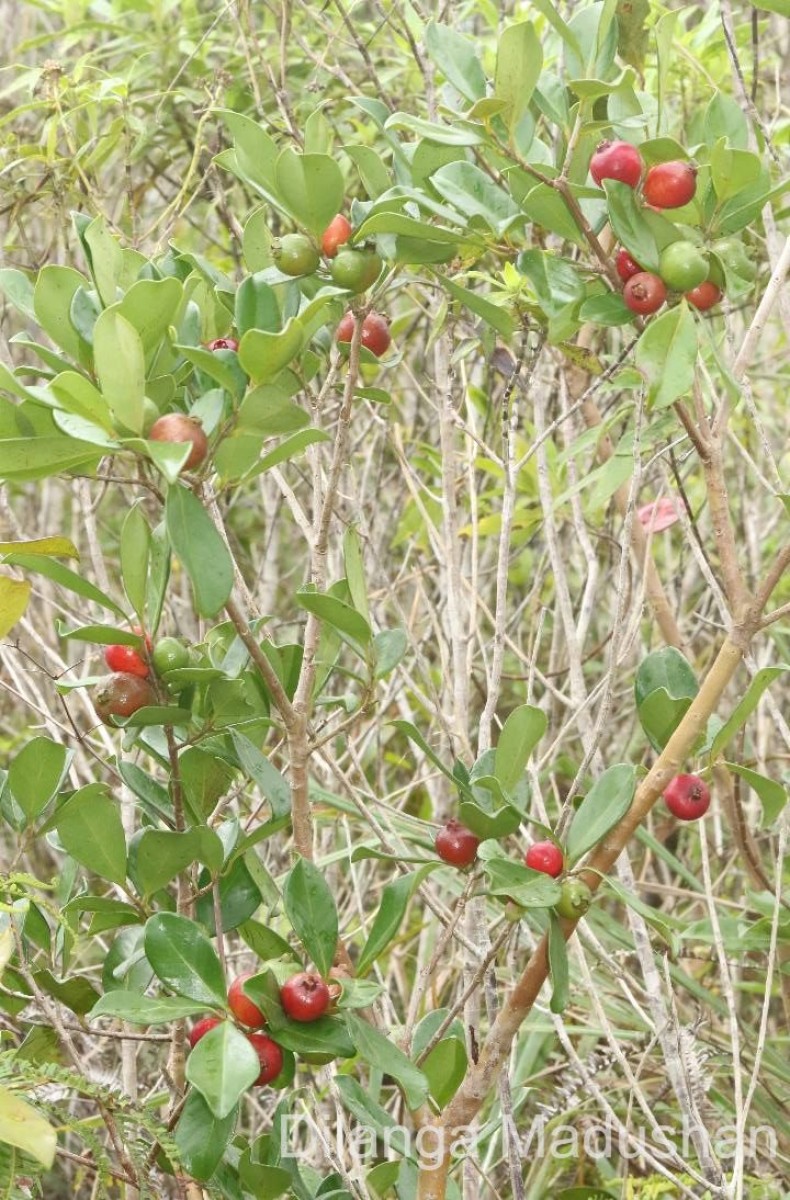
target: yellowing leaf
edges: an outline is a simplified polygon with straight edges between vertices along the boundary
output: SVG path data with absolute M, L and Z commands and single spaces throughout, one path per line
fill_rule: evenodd
M 26 581 L 18 581 L 5 576 L 0 576 L 0 637 L 5 637 L 22 616 L 26 610 L 31 589 L 31 584 Z
M 0 1087 L 0 1140 L 21 1150 L 33 1157 L 47 1169 L 51 1167 L 54 1160 L 56 1145 L 56 1134 L 54 1128 L 29 1104 L 7 1089 Z

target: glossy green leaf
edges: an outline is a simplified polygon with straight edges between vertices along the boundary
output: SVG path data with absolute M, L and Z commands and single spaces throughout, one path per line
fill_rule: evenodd
M 144 427 L 145 371 L 145 358 L 142 340 L 133 325 L 115 309 L 106 309 L 95 324 L 93 346 L 96 369 L 102 392 L 117 422 L 125 428 L 141 435 Z
M 333 963 L 338 939 L 338 917 L 333 894 L 322 872 L 311 861 L 300 857 L 287 876 L 283 890 L 283 901 L 286 913 L 297 936 L 321 975 L 327 975 Z
M 597 779 L 574 814 L 567 838 L 567 855 L 571 866 L 595 845 L 614 827 L 630 808 L 636 788 L 636 769 L 632 764 L 625 763 L 611 765 Z
M 449 1103 L 462 1083 L 467 1071 L 468 1060 L 464 1041 L 457 1037 L 445 1037 L 433 1048 L 421 1064 L 421 1068 L 428 1082 L 430 1096 L 440 1111 Z
M 232 1114 L 240 1098 L 255 1081 L 261 1071 L 257 1053 L 245 1035 L 231 1021 L 224 1021 L 202 1037 L 186 1059 L 186 1078 L 202 1096 L 214 1117 L 221 1121 Z
M 635 350 L 636 367 L 644 374 L 649 386 L 649 399 L 656 408 L 665 408 L 689 392 L 693 387 L 698 350 L 698 326 L 686 302 L 682 301 L 679 305 L 651 319 L 638 341 Z
M 287 781 L 264 754 L 247 738 L 237 730 L 231 730 L 231 737 L 242 768 L 255 783 L 262 795 L 269 802 L 274 818 L 288 816 L 291 810 L 291 789 Z
M 34 286 L 34 307 L 36 319 L 55 344 L 76 360 L 80 360 L 81 341 L 70 320 L 71 301 L 76 291 L 87 283 L 85 277 L 70 267 L 48 264 L 40 270 Z
M 763 668 L 754 675 L 743 697 L 715 738 L 710 753 L 711 760 L 715 760 L 724 750 L 738 731 L 744 726 L 749 717 L 755 710 L 763 694 L 775 679 L 789 670 L 790 665 L 779 664 L 774 666 Z
M 376 679 L 383 679 L 392 672 L 403 659 L 408 648 L 408 637 L 404 629 L 397 628 L 395 629 L 381 631 L 374 636 L 373 643 L 375 667 L 374 674 Z
M 153 997 L 126 990 L 114 990 L 104 994 L 94 1006 L 88 1016 L 91 1020 L 101 1016 L 115 1017 L 131 1024 L 148 1027 L 160 1024 L 168 1024 L 187 1017 L 196 1016 L 210 1011 L 209 1006 L 189 1000 L 165 996 Z
M 430 21 L 426 27 L 423 35 L 425 51 L 445 77 L 463 97 L 472 102 L 485 95 L 486 89 L 486 78 L 472 41 L 450 25 Z
M 370 1065 L 395 1078 L 403 1091 L 408 1108 L 413 1111 L 426 1101 L 428 1090 L 428 1082 L 425 1076 L 397 1046 L 377 1030 L 353 1013 L 349 1013 L 347 1017 L 348 1029 L 360 1057 Z
M 248 330 L 241 339 L 238 354 L 240 363 L 253 381 L 263 383 L 273 379 L 296 358 L 302 348 L 304 340 L 304 331 L 298 318 L 291 318 L 281 332 L 274 333 L 253 329 Z
M 222 864 L 224 854 L 221 840 L 215 832 L 205 826 L 195 826 L 186 831 L 178 832 L 167 830 L 145 829 L 137 844 L 136 863 L 136 878 L 144 894 L 150 895 L 169 883 L 182 871 L 195 861 L 203 862 L 213 871 L 217 871 Z
M 506 719 L 498 738 L 495 756 L 494 774 L 506 791 L 512 791 L 522 777 L 527 761 L 547 729 L 547 717 L 543 711 L 534 706 L 525 704 L 513 710 Z
M 459 161 L 446 164 L 434 173 L 431 180 L 433 187 L 447 200 L 466 216 L 480 216 L 494 232 L 501 233 L 520 217 L 520 210 L 510 196 L 479 167 L 470 162 Z
M 632 188 L 622 182 L 606 179 L 604 183 L 607 196 L 607 205 L 612 229 L 618 240 L 645 270 L 657 272 L 659 260 L 659 249 L 656 243 L 656 239 Z
M 275 166 L 276 188 L 282 200 L 296 220 L 310 232 L 320 237 L 334 216 L 342 210 L 345 193 L 345 186 L 341 170 L 334 158 L 328 155 L 314 154 L 299 154 L 288 146 L 279 155 Z
M 446 276 L 440 276 L 440 284 L 448 292 L 451 297 L 477 316 L 486 324 L 499 333 L 506 339 L 512 338 L 514 333 L 514 318 L 507 309 L 497 306 L 478 293 L 463 287 Z
M 214 1173 L 234 1132 L 238 1116 L 238 1108 L 234 1106 L 221 1120 L 214 1115 L 199 1091 L 193 1089 L 188 1094 L 173 1134 L 180 1159 L 190 1176 L 206 1183 Z
M 161 912 L 149 918 L 145 928 L 145 954 L 160 981 L 180 996 L 214 1007 L 225 1007 L 226 991 L 221 965 L 210 940 L 195 922 L 177 914 Z
M 192 583 L 197 611 L 201 616 L 214 616 L 227 601 L 233 586 L 233 566 L 227 547 L 205 510 L 191 490 L 176 484 L 168 489 L 165 508 L 165 518 L 169 539 Z
M 117 312 L 137 331 L 144 353 L 148 356 L 167 333 L 170 326 L 175 320 L 183 298 L 184 290 L 182 284 L 174 277 L 158 280 L 141 279 L 134 283 L 117 306 Z
M 487 889 L 490 894 L 513 900 L 523 908 L 550 908 L 559 901 L 561 891 L 560 883 L 549 875 L 526 867 L 522 863 L 504 858 L 499 848 L 482 846 L 479 854 L 487 880 Z
M 635 698 L 640 722 L 654 749 L 661 751 L 682 719 L 699 689 L 695 674 L 685 657 L 675 647 L 666 647 L 649 655 L 639 666 L 635 681 Z
M 259 274 L 253 274 L 245 279 L 237 290 L 235 304 L 235 324 L 240 338 L 249 330 L 255 329 L 272 333 L 278 332 L 281 327 L 280 307 L 274 289 L 261 278 Z
M 550 1001 L 550 1008 L 553 1013 L 560 1014 L 566 1009 L 569 998 L 569 969 L 567 947 L 562 931 L 559 920 L 553 912 L 549 916 L 548 937 L 548 954 L 549 970 L 552 988 L 552 993 Z
M 151 531 L 143 512 L 143 502 L 138 502 L 130 508 L 122 526 L 120 542 L 120 558 L 121 574 L 126 595 L 139 618 L 143 621 L 147 586 L 148 566 L 151 537 Z
M 44 736 L 36 736 L 26 743 L 11 761 L 8 771 L 8 785 L 16 802 L 30 822 L 41 814 L 57 793 L 63 782 L 73 757 L 74 752 Z
M 78 862 L 99 877 L 118 884 L 126 884 L 126 841 L 118 803 L 108 795 L 103 784 L 94 783 L 81 788 L 58 809 L 52 819 L 65 850 Z
M 542 68 L 543 54 L 541 43 L 531 22 L 521 22 L 509 25 L 505 28 L 499 38 L 494 81 L 494 94 L 497 98 L 505 100 L 508 106 L 507 122 L 511 133 L 527 110 Z
M 307 585 L 296 592 L 295 597 L 298 604 L 335 629 L 355 641 L 364 645 L 372 639 L 372 632 L 368 623 L 363 615 L 350 605 L 336 597 L 316 590 L 313 585 Z
M 7 561 L 30 572 L 42 575 L 70 591 L 106 609 L 116 612 L 120 617 L 125 618 L 123 610 L 114 600 L 92 584 L 70 569 L 48 557 L 15 553 L 8 556 Z
M 16 482 L 43 479 L 53 475 L 65 473 L 78 467 L 88 469 L 92 468 L 102 456 L 103 450 L 96 445 L 64 436 L 42 436 L 18 438 L 0 439 L 0 480 Z
M 415 891 L 429 872 L 438 864 L 429 864 L 428 869 L 422 869 L 399 877 L 384 886 L 378 908 L 372 922 L 368 936 L 357 963 L 357 973 L 361 976 L 365 974 L 396 937 L 401 927 L 409 903 Z
M 771 828 L 790 799 L 787 786 L 739 764 L 726 763 L 727 768 L 732 772 L 742 778 L 747 785 L 754 790 L 760 800 L 763 811 L 762 828 Z

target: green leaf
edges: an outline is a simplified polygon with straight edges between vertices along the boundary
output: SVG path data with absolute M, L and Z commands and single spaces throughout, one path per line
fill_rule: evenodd
M 567 855 L 571 866 L 595 845 L 614 827 L 630 808 L 636 788 L 636 770 L 633 765 L 624 763 L 611 765 L 597 779 L 574 815 L 567 839 Z
M 197 497 L 187 488 L 176 484 L 168 489 L 165 508 L 165 520 L 169 539 L 192 583 L 197 611 L 201 616 L 212 617 L 221 609 L 230 595 L 233 585 L 233 565 L 226 545 Z
M 208 1182 L 221 1161 L 225 1150 L 235 1128 L 238 1115 L 238 1107 L 233 1107 L 223 1119 L 216 1118 L 198 1090 L 191 1090 L 188 1095 L 174 1131 L 174 1138 L 182 1164 L 192 1178 L 204 1182 Z
M 0 542 L 0 556 L 18 553 L 36 556 L 56 556 L 80 559 L 79 552 L 70 539 L 56 536 L 22 541 Z
M 143 512 L 143 501 L 137 501 L 130 509 L 123 523 L 120 540 L 120 562 L 122 579 L 126 595 L 139 618 L 143 621 L 147 588 L 148 566 L 151 537 L 151 531 Z
M 395 629 L 381 631 L 374 636 L 373 643 L 375 668 L 374 675 L 376 679 L 382 679 L 392 672 L 402 660 L 408 647 L 408 638 L 405 630 L 397 628 Z
M 649 655 L 639 666 L 635 681 L 635 698 L 640 722 L 654 749 L 661 751 L 679 724 L 699 690 L 695 674 L 685 657 L 675 647 L 666 647 Z
M 564 938 L 558 917 L 552 912 L 549 919 L 548 936 L 548 956 L 550 977 L 552 986 L 552 993 L 550 1001 L 550 1008 L 553 1013 L 558 1014 L 562 1013 L 567 1006 L 569 995 L 569 968 L 566 942 Z
M 508 126 L 512 134 L 513 130 L 527 110 L 542 68 L 543 56 L 541 43 L 531 22 L 520 22 L 506 27 L 499 38 L 494 83 L 494 97 L 505 100 L 508 105 Z
M 129 1023 L 142 1026 L 150 1026 L 169 1023 L 209 1011 L 207 1004 L 171 997 L 152 997 L 125 990 L 115 990 L 106 993 L 98 1000 L 88 1015 L 89 1020 L 102 1016 L 116 1017 Z
M 82 234 L 82 241 L 89 255 L 91 272 L 104 307 L 114 304 L 117 298 L 117 291 L 123 268 L 123 254 L 119 241 L 111 234 L 103 217 L 96 217 L 87 226 Z
M 102 878 L 118 884 L 126 884 L 126 841 L 118 804 L 106 792 L 105 785 L 94 783 L 79 789 L 56 812 L 51 819 L 68 854 L 82 865 Z
M 244 1034 L 231 1021 L 224 1021 L 202 1037 L 187 1058 L 185 1077 L 202 1096 L 214 1117 L 221 1121 L 232 1113 L 244 1092 L 254 1083 L 260 1072 L 260 1065 L 257 1052 Z
M 144 894 L 149 895 L 164 887 L 195 860 L 203 863 L 213 871 L 218 871 L 222 864 L 224 852 L 221 840 L 214 831 L 205 826 L 195 826 L 185 832 L 178 832 L 167 830 L 145 829 L 137 844 L 136 861 L 136 873 L 138 884 Z
M 321 871 L 307 859 L 300 858 L 287 876 L 283 890 L 283 900 L 286 913 L 296 934 L 321 975 L 326 976 L 333 963 L 338 939 L 338 916 L 332 892 Z
M 255 783 L 261 793 L 271 806 L 273 817 L 277 818 L 289 815 L 291 811 L 291 792 L 290 785 L 264 754 L 247 738 L 237 730 L 233 728 L 231 735 L 238 758 L 242 768 Z
M 389 723 L 402 733 L 421 749 L 431 763 L 454 784 L 458 785 L 458 781 L 451 771 L 441 760 L 430 747 L 418 729 L 410 722 L 403 720 L 395 720 Z M 465 788 L 466 795 L 470 794 L 469 789 Z
M 16 580 L 0 574 L 0 638 L 5 638 L 26 612 L 32 587 L 28 581 Z
M 12 759 L 8 772 L 7 782 L 15 801 L 30 822 L 40 815 L 57 793 L 65 778 L 73 758 L 73 752 L 43 735 L 30 740 Z
M 461 286 L 445 276 L 436 276 L 441 285 L 450 295 L 454 299 L 472 312 L 488 325 L 508 340 L 513 338 L 515 326 L 514 319 L 509 311 L 492 303 L 479 294 Z
M 541 226 L 567 240 L 582 245 L 583 236 L 563 197 L 556 190 L 546 183 L 539 182 L 535 184 L 532 176 L 526 176 L 526 188 L 520 198 L 521 209 L 534 224 Z M 514 171 L 509 173 L 511 178 L 518 179 L 518 173 Z
M 561 886 L 556 880 L 546 874 L 526 867 L 520 863 L 503 857 L 500 848 L 492 845 L 481 847 L 479 853 L 488 882 L 488 892 L 492 895 L 512 899 L 523 908 L 550 908 L 559 901 L 561 893 Z
M 15 1093 L 0 1086 L 0 1142 L 18 1149 L 29 1155 L 47 1170 L 51 1169 L 54 1161 L 57 1143 L 57 1136 L 55 1128 L 29 1104 Z
M 104 608 L 112 611 L 125 619 L 126 614 L 112 599 L 99 589 L 68 568 L 50 558 L 27 554 L 13 553 L 7 557 L 7 562 L 21 567 L 27 571 L 45 576 L 57 584 Z M 0 455 L 2 451 L 0 443 Z
M 448 1037 L 441 1040 L 430 1052 L 420 1066 L 428 1081 L 430 1095 L 440 1111 L 449 1103 L 462 1083 L 467 1071 L 468 1061 L 465 1045 L 461 1039 L 456 1037 Z
M 486 77 L 476 53 L 474 43 L 451 26 L 432 21 L 424 28 L 424 49 L 445 77 L 464 98 L 473 102 L 486 94 Z
M 468 238 L 459 232 L 433 225 L 426 221 L 421 221 L 401 213 L 385 211 L 372 214 L 362 222 L 354 234 L 353 242 L 361 242 L 376 233 L 386 233 L 409 237 L 451 248 L 457 247 L 462 238 L 465 242 Z M 482 245 L 481 239 L 470 235 L 469 240 Z
M 67 472 L 78 467 L 89 469 L 101 458 L 103 451 L 97 445 L 65 436 L 40 436 L 34 437 L 0 439 L 0 479 L 17 482 L 42 479 L 50 476 Z
M 82 343 L 70 320 L 71 301 L 77 289 L 86 285 L 87 281 L 85 277 L 70 267 L 46 264 L 39 272 L 34 288 L 34 308 L 37 321 L 56 344 L 74 359 L 79 361 Z
M 749 768 L 729 762 L 725 764 L 729 770 L 741 777 L 755 792 L 759 797 L 763 811 L 762 827 L 767 828 L 773 825 L 788 802 L 788 791 L 787 787 L 775 780 L 768 778 Z
M 710 753 L 711 762 L 716 760 L 735 735 L 743 726 L 757 706 L 764 692 L 776 678 L 790 670 L 790 665 L 780 664 L 759 670 L 752 679 L 744 696 L 715 738 Z
M 698 327 L 685 299 L 679 305 L 652 319 L 640 337 L 635 349 L 635 363 L 649 384 L 649 399 L 658 408 L 665 408 L 690 391 L 694 381 L 698 349 Z
M 495 233 L 502 233 L 521 215 L 518 207 L 507 192 L 492 180 L 481 168 L 470 162 L 460 161 L 446 164 L 431 176 L 431 183 L 441 195 L 467 217 L 480 216 Z
M 262 331 L 257 329 L 249 329 L 240 340 L 238 356 L 241 365 L 254 382 L 263 383 L 272 380 L 298 356 L 304 343 L 304 330 L 298 318 L 291 318 L 281 332 L 275 333 Z
M 549 316 L 559 315 L 566 306 L 578 303 L 584 298 L 585 292 L 584 282 L 573 265 L 554 253 L 534 249 L 520 253 L 516 261 L 517 270 L 526 276 L 532 284 L 543 311 Z
M 34 308 L 34 284 L 29 276 L 14 268 L 0 269 L 0 291 L 28 321 L 36 323 L 36 316 Z
M 348 1029 L 360 1057 L 370 1065 L 395 1078 L 401 1087 L 408 1107 L 412 1112 L 426 1101 L 428 1093 L 428 1082 L 425 1076 L 396 1045 L 366 1022 L 350 1012 L 347 1016 Z
M 225 1008 L 226 992 L 221 965 L 209 939 L 195 923 L 187 918 L 176 914 L 162 912 L 150 917 L 145 927 L 145 951 L 147 959 L 160 981 L 177 994 L 212 1007 Z
M 317 237 L 321 235 L 335 215 L 342 210 L 345 193 L 345 186 L 341 169 L 333 157 L 317 154 L 299 154 L 289 147 L 281 152 L 277 159 L 275 173 L 277 191 L 290 212 L 298 222 Z
M 621 182 L 607 179 L 604 183 L 611 226 L 618 240 L 628 251 L 639 265 L 649 271 L 657 272 L 659 261 L 659 250 L 654 235 L 634 194 L 634 189 Z
M 583 302 L 579 310 L 579 315 L 582 320 L 606 326 L 613 327 L 629 324 L 633 319 L 634 314 L 628 308 L 619 292 L 610 292 L 590 297 Z
M 429 872 L 423 869 L 399 877 L 384 886 L 379 905 L 357 964 L 357 973 L 361 976 L 365 974 L 398 934 L 409 903 L 416 889 Z M 438 864 L 430 864 L 431 869 Z
M 241 283 L 236 293 L 235 308 L 235 323 L 240 338 L 249 330 L 255 329 L 272 333 L 278 332 L 281 327 L 281 316 L 276 294 L 273 288 L 261 278 L 261 273 L 250 275 Z
M 362 615 L 368 625 L 370 625 L 370 615 L 362 554 L 362 545 L 360 537 L 356 529 L 350 525 L 343 536 L 343 555 L 346 579 L 354 608 Z
M 299 605 L 341 633 L 363 645 L 371 641 L 372 632 L 366 618 L 353 607 L 336 597 L 328 594 L 318 592 L 313 585 L 307 585 L 296 592 L 295 599 Z
M 133 284 L 117 306 L 117 311 L 138 333 L 143 350 L 147 356 L 158 346 L 177 316 L 184 294 L 183 284 L 172 276 L 159 280 L 140 279 Z
M 507 718 L 499 735 L 495 755 L 494 774 L 506 791 L 512 791 L 522 778 L 527 761 L 545 732 L 547 725 L 547 718 L 544 712 L 536 707 L 526 704 L 513 710 Z
M 141 436 L 144 427 L 145 371 L 145 358 L 142 340 L 133 325 L 115 309 L 107 309 L 99 316 L 94 329 L 94 358 L 102 392 L 116 421 L 125 428 Z

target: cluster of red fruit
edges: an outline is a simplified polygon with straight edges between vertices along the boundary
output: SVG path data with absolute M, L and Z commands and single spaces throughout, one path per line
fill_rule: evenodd
M 141 708 L 158 704 L 157 692 L 150 681 L 151 669 L 160 677 L 166 672 L 189 665 L 190 657 L 187 647 L 175 637 L 164 637 L 153 646 L 150 636 L 142 631 L 139 626 L 133 626 L 133 632 L 143 639 L 143 649 L 139 651 L 129 644 L 108 645 L 104 652 L 105 662 L 112 673 L 100 685 L 93 696 L 94 709 L 105 724 L 113 725 L 112 717 L 129 717 Z
M 703 779 L 696 775 L 683 774 L 673 777 L 662 794 L 669 810 L 679 819 L 687 821 L 701 818 L 708 810 L 710 803 L 710 790 Z M 437 833 L 434 844 L 436 852 L 444 862 L 462 868 L 470 866 L 476 860 L 480 839 L 470 830 L 453 817 Z M 526 866 L 555 878 L 562 876 L 565 870 L 565 857 L 561 848 L 556 842 L 548 840 L 532 844 L 527 850 L 524 859 Z M 579 879 L 570 877 L 564 881 L 561 897 L 555 908 L 559 915 L 571 919 L 576 919 L 585 913 L 592 899 L 589 888 Z
M 228 1007 L 239 1024 L 243 1026 L 245 1035 L 257 1053 L 260 1065 L 260 1073 L 253 1086 L 262 1086 L 269 1083 L 279 1075 L 283 1067 L 283 1052 L 279 1044 L 267 1035 L 257 1032 L 267 1024 L 266 1016 L 245 993 L 244 984 L 255 973 L 249 972 L 237 977 L 230 986 L 227 996 Z M 288 979 L 280 989 L 280 1002 L 285 1013 L 291 1020 L 303 1023 L 315 1022 L 328 1011 L 332 998 L 329 986 L 319 975 L 306 972 L 301 972 Z M 221 1024 L 226 1018 L 210 1016 L 197 1021 L 187 1036 L 192 1048 L 212 1029 Z
M 616 270 L 624 283 L 623 298 L 628 308 L 639 315 L 648 315 L 658 310 L 666 300 L 668 290 L 682 292 L 688 301 L 699 310 L 706 310 L 718 303 L 722 294 L 718 281 L 710 276 L 715 269 L 704 252 L 694 242 L 683 239 L 671 243 L 661 252 L 658 274 L 645 270 L 624 248 L 619 251 L 616 260 Z M 617 180 L 634 189 L 641 185 L 641 194 L 646 204 L 656 210 L 679 208 L 689 203 L 696 193 L 696 168 L 686 161 L 676 160 L 655 164 L 647 170 L 639 150 L 630 143 L 622 141 L 603 141 L 595 150 L 590 163 L 590 173 L 598 186 L 606 179 Z

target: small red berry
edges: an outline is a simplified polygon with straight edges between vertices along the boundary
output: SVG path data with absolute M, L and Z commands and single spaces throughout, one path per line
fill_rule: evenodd
M 527 867 L 547 874 L 555 878 L 562 874 L 564 867 L 564 856 L 562 850 L 554 843 L 549 840 L 531 845 L 525 855 L 525 863 Z
M 641 177 L 644 164 L 639 151 L 628 142 L 607 140 L 600 143 L 592 156 L 589 169 L 596 184 L 600 186 L 603 179 L 613 179 L 624 183 L 633 188 L 637 186 Z
M 147 436 L 150 439 L 170 443 L 192 443 L 192 448 L 184 465 L 184 469 L 191 469 L 202 463 L 208 453 L 208 444 L 206 436 L 199 422 L 182 413 L 170 413 L 159 418 L 152 426 Z
M 237 977 L 230 986 L 227 997 L 229 1006 L 234 1015 L 242 1024 L 254 1029 L 259 1028 L 266 1024 L 266 1016 L 246 994 L 243 989 L 243 985 L 255 972 L 248 972 Z
M 710 804 L 710 791 L 705 781 L 696 775 L 682 774 L 675 777 L 668 785 L 663 794 L 667 806 L 678 819 L 686 821 L 700 819 L 707 811 Z
M 375 312 L 370 312 L 365 317 L 362 324 L 361 343 L 377 357 L 381 357 L 390 346 L 391 340 L 387 318 Z M 353 336 L 354 326 L 354 316 L 351 312 L 347 312 L 340 321 L 336 333 L 336 341 L 341 342 L 350 342 Z
M 188 1034 L 188 1040 L 192 1049 L 209 1031 L 222 1023 L 222 1019 L 217 1017 L 206 1017 L 196 1022 Z
M 289 978 L 280 990 L 280 1001 L 287 1016 L 296 1021 L 305 1023 L 317 1020 L 326 1012 L 330 1004 L 331 998 L 328 986 L 320 975 L 306 972 L 301 972 Z
M 344 215 L 338 214 L 330 223 L 323 234 L 321 243 L 323 254 L 328 258 L 334 258 L 338 252 L 338 248 L 348 242 L 352 233 L 352 225 Z
M 623 290 L 623 298 L 627 307 L 637 314 L 646 315 L 655 312 L 666 301 L 667 289 L 661 278 L 650 272 L 640 272 L 629 279 Z
M 207 344 L 207 349 L 211 351 L 225 350 L 238 351 L 238 341 L 232 337 L 222 337 L 213 340 Z
M 96 689 L 92 699 L 93 705 L 99 717 L 104 723 L 114 727 L 112 717 L 127 718 L 143 707 L 153 706 L 157 705 L 157 695 L 148 681 L 132 674 L 116 672 L 104 678 Z
M 480 841 L 470 830 L 454 819 L 450 819 L 439 831 L 436 836 L 434 845 L 437 854 L 445 862 L 458 867 L 467 867 L 475 861 Z
M 283 1055 L 282 1048 L 267 1035 L 255 1033 L 247 1034 L 248 1040 L 258 1055 L 261 1071 L 253 1085 L 257 1087 L 266 1085 L 279 1075 L 283 1067 Z
M 131 646 L 119 644 L 106 647 L 104 653 L 105 662 L 111 671 L 138 676 L 145 679 L 149 674 L 150 670 L 148 663 L 143 659 L 138 651 Z
M 710 280 L 706 280 L 685 294 L 687 301 L 699 310 L 706 311 L 719 303 L 722 293 L 721 289 Z
M 621 248 L 616 255 L 615 264 L 618 275 L 623 282 L 627 282 L 634 275 L 641 272 L 643 269 L 632 257 L 626 249 Z
M 687 162 L 677 160 L 657 164 L 648 170 L 643 187 L 643 195 L 647 204 L 663 209 L 681 207 L 688 203 L 694 196 L 696 189 L 696 168 Z

